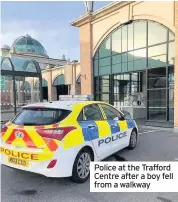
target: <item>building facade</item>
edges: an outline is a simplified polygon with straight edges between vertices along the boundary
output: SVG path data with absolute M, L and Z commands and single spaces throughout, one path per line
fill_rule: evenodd
M 21 37 L 17 38 L 13 43 L 11 47 L 4 45 L 1 49 L 0 55 L 1 57 L 1 93 L 2 119 L 7 120 L 12 117 L 14 113 L 15 113 L 20 109 L 22 105 L 35 102 L 51 100 L 54 101 L 59 99 L 59 95 L 80 94 L 81 92 L 81 82 L 80 65 L 78 61 L 70 61 L 65 59 L 65 56 L 62 56 L 62 59 L 57 59 L 49 58 L 45 49 L 42 44 L 28 35 Z M 40 85 L 40 83 L 40 77 L 42 81 Z
M 88 77 L 81 77 L 81 94 L 94 94 L 96 100 L 102 100 L 110 103 L 122 109 L 130 112 L 134 118 L 145 118 L 147 125 L 178 127 L 178 2 L 171 1 L 167 2 L 137 2 L 115 2 L 95 12 L 89 13 L 70 23 L 79 28 L 80 38 L 80 58 L 81 74 Z

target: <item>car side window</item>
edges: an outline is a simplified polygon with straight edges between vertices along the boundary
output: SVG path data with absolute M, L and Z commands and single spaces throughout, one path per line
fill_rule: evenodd
M 95 104 L 91 104 L 93 105 L 89 105 L 85 107 L 84 108 L 84 120 L 95 120 L 93 121 L 99 120 L 103 120 L 103 119 L 99 106 Z
M 120 120 L 122 120 L 124 118 L 120 112 L 113 108 L 109 106 L 105 105 L 101 105 L 104 112 L 106 116 L 107 120 L 115 120 L 113 119 L 118 118 Z
M 77 119 L 77 121 L 83 121 L 83 109 L 82 109 Z

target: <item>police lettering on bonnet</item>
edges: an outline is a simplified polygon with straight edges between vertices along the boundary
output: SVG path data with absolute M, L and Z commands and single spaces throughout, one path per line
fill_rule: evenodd
M 107 144 L 114 141 L 118 141 L 117 140 L 127 136 L 127 133 L 126 132 L 122 132 L 124 133 L 116 134 L 116 136 L 114 136 L 108 137 L 104 139 L 100 139 L 98 142 L 98 146 L 99 146 L 104 143 Z

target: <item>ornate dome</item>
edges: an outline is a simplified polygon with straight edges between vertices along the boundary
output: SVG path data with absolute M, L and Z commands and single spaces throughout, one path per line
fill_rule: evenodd
M 38 43 L 38 41 L 27 34 L 26 36 L 23 36 L 16 39 L 13 43 L 11 49 L 16 52 L 19 53 L 32 53 L 36 55 L 48 56 L 47 55 L 47 53 L 45 49 L 41 44 L 39 41 Z

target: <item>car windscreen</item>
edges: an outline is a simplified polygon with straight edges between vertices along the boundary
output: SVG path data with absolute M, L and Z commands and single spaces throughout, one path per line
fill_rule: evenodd
M 13 119 L 10 121 L 14 124 L 19 125 L 27 125 L 31 126 L 36 125 L 48 125 L 57 123 L 61 121 L 67 117 L 71 112 L 70 110 L 59 109 L 41 108 L 25 108 Z

